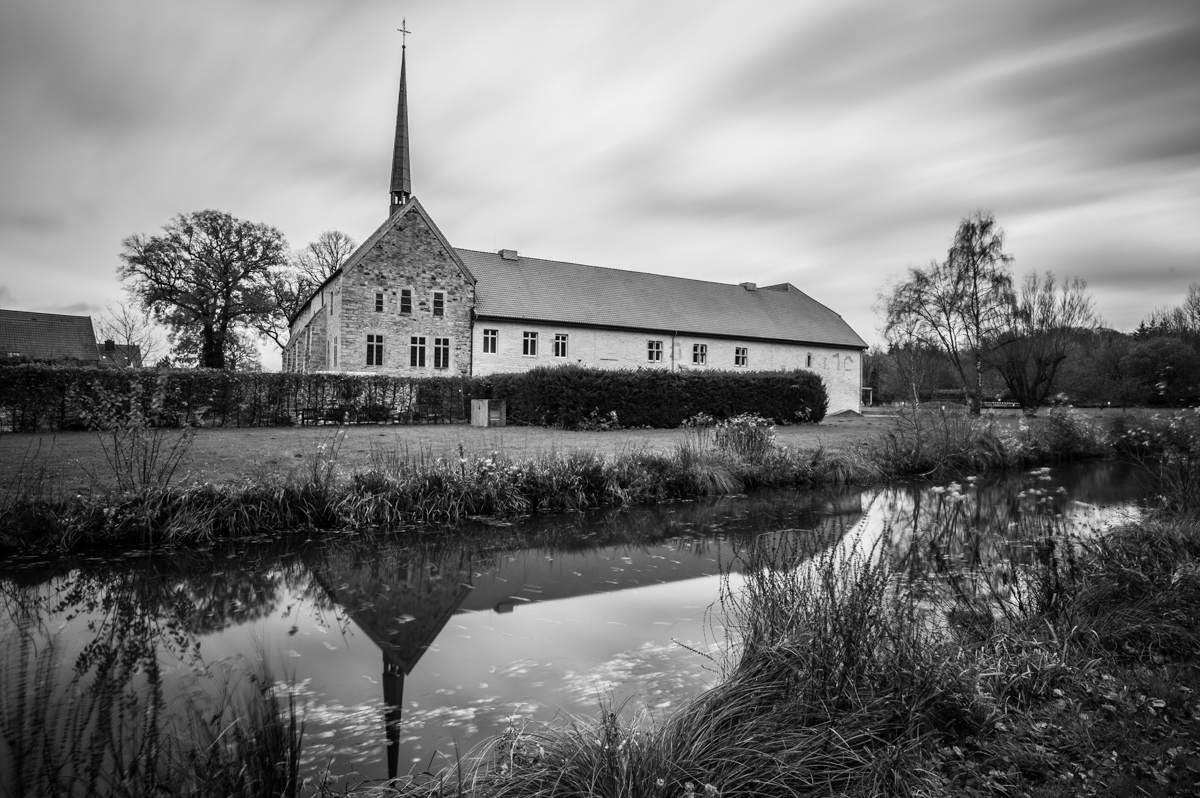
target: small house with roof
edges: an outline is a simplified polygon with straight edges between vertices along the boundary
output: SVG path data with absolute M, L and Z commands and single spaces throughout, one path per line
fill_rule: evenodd
M 728 370 L 733 371 L 809 369 L 820 376 L 828 389 L 830 414 L 860 408 L 862 354 L 867 345 L 838 314 L 789 283 L 758 287 L 754 282 L 727 284 L 531 257 L 510 249 L 487 253 L 453 247 L 411 191 L 405 62 L 403 54 L 388 219 L 313 293 L 290 322 L 290 336 L 282 357 L 285 372 L 325 371 L 392 374 L 481 376 L 567 363 L 606 369 Z

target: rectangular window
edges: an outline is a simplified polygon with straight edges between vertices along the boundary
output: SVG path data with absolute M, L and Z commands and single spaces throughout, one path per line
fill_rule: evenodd
M 743 367 L 748 365 L 748 348 L 744 347 L 735 347 L 734 365 Z
M 338 362 L 338 337 L 334 335 L 333 344 L 333 365 L 336 369 Z
M 568 334 L 556 334 L 554 341 L 554 357 L 563 358 L 567 358 L 568 346 Z
M 811 353 L 807 353 L 806 358 L 806 368 L 812 368 L 812 363 L 813 357 Z
M 426 350 L 425 337 L 421 336 L 415 336 L 410 338 L 410 367 L 425 368 L 425 352 Z
M 450 347 L 450 338 L 434 338 L 434 369 L 449 369 Z
M 366 365 L 371 366 L 383 366 L 383 335 L 368 334 L 366 337 L 367 341 L 366 350 Z
M 383 292 L 375 292 L 375 312 L 382 312 L 384 309 L 384 296 Z
M 707 361 L 707 344 L 694 344 L 693 349 L 692 362 L 696 365 L 705 365 Z
M 662 362 L 663 350 L 663 342 L 660 340 L 649 340 L 647 343 L 648 347 L 647 351 L 648 357 L 648 362 L 653 362 L 655 363 Z
M 411 289 L 401 289 L 400 294 L 400 314 L 412 314 L 412 294 Z
M 498 329 L 483 329 L 483 353 L 488 354 L 494 354 L 498 352 Z
M 523 334 L 523 355 L 533 357 L 537 355 L 538 332 L 525 331 Z
M 432 315 L 436 317 L 444 317 L 445 293 L 441 291 L 433 291 Z

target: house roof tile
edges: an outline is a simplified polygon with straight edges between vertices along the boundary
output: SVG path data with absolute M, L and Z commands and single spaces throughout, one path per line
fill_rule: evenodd
M 0 309 L 0 356 L 17 355 L 36 360 L 73 359 L 92 362 L 100 360 L 90 317 Z
M 865 348 L 866 344 L 838 314 L 788 283 L 751 290 L 743 286 L 525 257 L 505 258 L 496 253 L 457 249 L 462 261 L 476 278 L 476 310 L 479 317 L 607 327 Z

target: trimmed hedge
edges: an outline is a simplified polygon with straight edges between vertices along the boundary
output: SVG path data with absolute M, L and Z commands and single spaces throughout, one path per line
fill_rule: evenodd
M 446 421 L 466 418 L 469 379 L 449 377 L 418 378 L 365 375 L 236 372 L 210 369 L 165 370 L 153 369 L 120 369 L 72 365 L 20 364 L 0 367 L 0 429 L 23 431 L 99 428 L 123 421 L 134 414 L 160 426 L 196 425 L 255 426 L 285 425 L 300 422 L 302 410 L 314 410 L 320 419 L 341 420 L 345 408 L 353 407 L 361 420 L 409 419 L 436 416 Z
M 477 397 L 506 401 L 508 423 L 560 427 L 571 429 L 604 423 L 614 411 L 621 427 L 674 428 L 701 412 L 720 420 L 744 413 L 755 413 L 782 424 L 818 422 L 825 417 L 829 397 L 819 376 L 806 370 L 747 372 L 705 371 L 668 372 L 661 370 L 600 370 L 571 365 L 477 378 L 474 390 Z

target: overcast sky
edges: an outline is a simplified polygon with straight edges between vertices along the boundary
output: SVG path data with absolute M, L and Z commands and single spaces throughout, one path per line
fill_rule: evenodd
M 1200 274 L 1200 3 L 1102 0 L 973 2 L 605 0 L 601 2 L 447 0 L 327 1 L 0 0 L 0 307 L 93 315 L 123 295 L 115 274 L 123 237 L 156 233 L 174 214 L 213 208 L 278 227 L 296 248 L 330 228 L 364 239 L 386 218 L 402 18 L 407 18 L 413 190 L 454 246 L 475 249 L 513 248 L 532 256 L 727 282 L 792 283 L 843 315 L 868 342 L 879 341 L 874 303 L 884 282 L 944 254 L 959 220 L 977 206 L 992 210 L 1004 227 L 1017 274 L 1033 269 L 1085 277 L 1107 325 L 1130 331 L 1153 308 L 1177 303 Z

